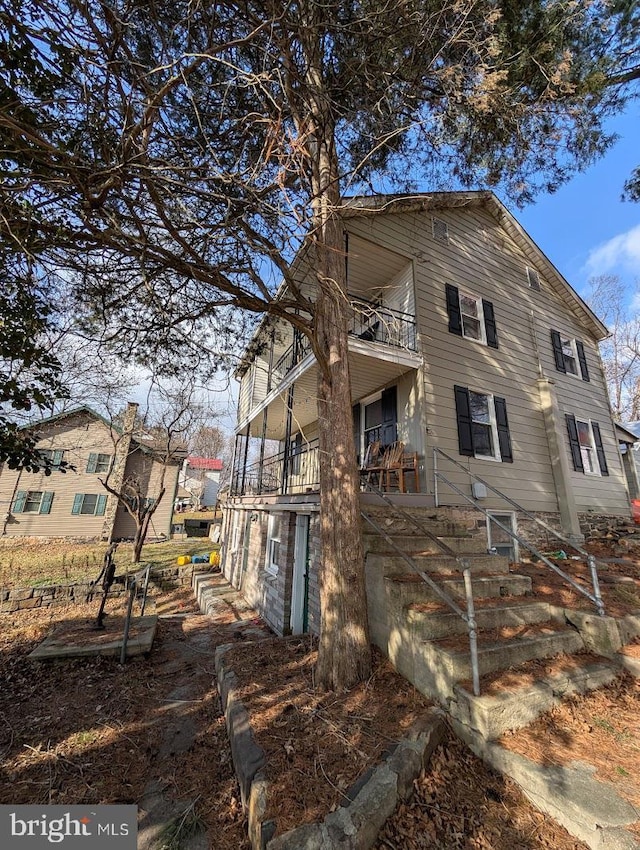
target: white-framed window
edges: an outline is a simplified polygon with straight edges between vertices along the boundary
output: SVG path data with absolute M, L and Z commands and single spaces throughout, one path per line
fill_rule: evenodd
M 571 375 L 578 376 L 578 358 L 575 339 L 565 337 L 561 335 L 560 340 L 563 360 L 566 373 Z
M 106 508 L 107 496 L 103 494 L 81 494 L 75 494 L 71 514 L 76 515 L 103 516 Z
M 111 464 L 111 455 L 104 453 L 90 453 L 86 470 L 87 473 L 98 473 L 103 474 L 108 472 Z
M 483 458 L 495 460 L 501 460 L 494 397 L 492 395 L 469 390 L 469 401 L 471 416 L 474 456 L 478 458 Z
M 483 459 L 512 463 L 514 459 L 508 421 L 506 399 L 492 394 L 455 385 L 454 390 L 459 449 L 461 455 Z
M 483 311 L 482 299 L 466 292 L 459 291 L 460 303 L 460 309 L 462 321 L 462 335 L 467 338 L 486 344 L 486 334 Z
M 518 562 L 518 542 L 504 529 L 509 529 L 512 533 L 517 533 L 517 524 L 515 512 L 505 511 L 488 511 L 489 516 L 489 520 L 487 524 L 487 541 L 489 550 L 495 550 L 495 554 L 507 556 L 511 562 Z M 496 525 L 496 520 L 501 525 Z
M 445 290 L 449 332 L 495 349 L 499 348 L 496 320 L 493 303 L 467 291 L 461 290 L 456 286 L 446 282 Z
M 587 382 L 590 382 L 590 377 L 584 343 L 568 334 L 551 329 L 551 338 L 556 370 Z
M 59 469 L 64 457 L 64 450 L 43 449 L 38 451 L 50 464 L 50 468 L 53 470 Z
M 600 476 L 600 470 L 598 466 L 596 447 L 592 424 L 590 420 L 582 420 L 576 419 L 576 424 L 581 457 L 585 474 Z
M 265 570 L 273 575 L 277 575 L 280 567 L 281 543 L 281 515 L 270 512 L 268 521 L 267 540 L 265 563 Z
M 26 513 L 50 514 L 54 493 L 49 491 L 17 491 L 14 500 L 12 507 L 13 514 Z

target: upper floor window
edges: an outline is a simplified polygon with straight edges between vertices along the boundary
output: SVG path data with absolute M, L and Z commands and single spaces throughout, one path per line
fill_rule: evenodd
M 64 455 L 64 450 L 44 449 L 40 451 L 41 456 L 49 462 L 50 468 L 54 470 L 59 468 L 62 462 Z
M 50 514 L 54 493 L 45 491 L 17 491 L 14 500 L 12 508 L 12 513 L 27 513 Z
M 574 469 L 585 474 L 608 476 L 609 474 L 599 424 L 592 420 L 581 420 L 567 413 L 566 419 L 568 434 Z
M 460 455 L 491 459 L 506 462 L 513 462 L 513 458 L 505 399 L 481 392 L 472 391 L 464 387 L 454 386 Z
M 456 286 L 446 284 L 446 298 L 450 332 L 479 342 L 497 349 L 498 345 L 497 330 L 494 311 L 492 302 L 482 299 L 472 293 L 460 291 Z
M 109 471 L 111 462 L 111 454 L 95 453 L 90 453 L 86 470 L 87 473 L 106 473 Z
M 556 368 L 558 371 L 580 377 L 585 381 L 590 381 L 584 346 L 581 341 L 570 337 L 555 330 L 551 330 L 551 339 Z

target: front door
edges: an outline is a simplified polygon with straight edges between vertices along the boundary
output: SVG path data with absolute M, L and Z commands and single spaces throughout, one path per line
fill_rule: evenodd
M 368 445 L 375 441 L 379 441 L 383 447 L 389 446 L 397 440 L 397 389 L 395 385 L 384 390 L 377 399 L 373 399 L 369 402 L 364 404 L 363 430 L 364 434 L 364 449 L 365 453 Z
M 309 526 L 310 516 L 298 514 L 296 520 L 294 551 L 290 624 L 291 634 L 300 634 L 308 632 L 308 600 L 309 584 L 308 573 L 309 551 Z

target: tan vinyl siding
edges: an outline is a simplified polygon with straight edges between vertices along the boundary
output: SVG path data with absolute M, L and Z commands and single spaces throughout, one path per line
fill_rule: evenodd
M 525 268 L 531 263 L 490 214 L 477 207 L 438 211 L 438 216 L 447 222 L 450 237 L 447 245 L 433 238 L 428 213 L 406 213 L 349 223 L 350 228 L 398 253 L 415 257 L 417 322 L 425 361 L 424 370 L 428 445 L 440 447 L 465 466 L 492 483 L 530 510 L 558 511 L 543 417 L 537 388 L 538 366 L 530 313 L 534 313 L 536 342 L 544 375 L 555 380 L 560 410 L 599 422 L 610 473 L 606 479 L 574 473 L 578 509 L 617 513 L 627 511 L 623 472 L 614 438 L 605 386 L 595 343 L 577 316 L 540 273 L 541 292 L 530 289 Z M 459 456 L 454 390 L 456 384 L 505 398 L 514 457 L 512 464 Z M 498 350 L 449 333 L 445 294 L 447 282 L 493 303 L 499 342 Z M 550 338 L 551 327 L 584 342 L 591 382 L 556 372 Z M 469 477 L 441 461 L 440 468 L 466 493 L 470 493 Z M 460 503 L 460 497 L 439 487 L 442 503 Z M 482 503 L 486 508 L 500 505 L 491 497 Z M 433 476 L 429 470 L 429 490 L 433 490 Z M 427 451 L 429 468 L 432 452 Z
M 22 513 L 12 513 L 6 528 L 6 534 L 13 535 L 99 537 L 103 530 L 104 516 L 71 515 L 75 494 L 87 494 L 104 495 L 105 491 L 99 480 L 104 474 L 86 472 L 89 455 L 96 452 L 113 456 L 114 446 L 108 427 L 100 421 L 83 414 L 49 424 L 38 443 L 38 449 L 61 449 L 65 451 L 64 458 L 76 468 L 65 473 L 55 471 L 49 476 L 39 473 L 16 472 L 3 468 L 0 474 L 0 500 L 4 508 L 11 502 L 15 491 L 46 491 L 54 493 L 50 514 Z
M 104 515 L 71 514 L 76 494 L 107 495 L 100 481 L 106 474 L 86 472 L 90 454 L 104 454 L 112 457 L 115 451 L 110 429 L 104 422 L 86 413 L 70 416 L 43 426 L 38 448 L 64 450 L 64 459 L 76 468 L 65 473 L 54 471 L 48 477 L 42 473 L 17 472 L 4 466 L 0 470 L 0 511 L 3 517 L 9 513 L 18 491 L 53 492 L 53 499 L 49 514 L 11 512 L 6 525 L 6 535 L 28 536 L 96 538 L 102 536 L 108 504 Z M 154 518 L 154 527 L 158 534 L 169 534 L 173 500 L 179 465 L 170 465 L 166 475 L 167 492 Z M 147 455 L 145 463 L 150 463 L 148 479 L 150 488 L 156 487 L 162 465 L 156 461 L 151 463 Z M 115 537 L 133 537 L 130 525 L 120 525 L 122 508 L 118 506 Z M 127 462 L 127 475 L 141 463 L 142 452 L 138 450 L 130 455 Z
M 127 475 L 135 475 L 139 477 L 148 498 L 157 498 L 160 491 L 164 471 L 164 481 L 165 493 L 152 518 L 148 534 L 149 539 L 165 536 L 170 537 L 170 532 L 176 484 L 180 468 L 179 464 L 170 464 L 164 470 L 164 464 L 138 449 L 130 453 L 127 463 Z M 119 539 L 128 539 L 134 537 L 136 528 L 134 520 L 123 505 L 119 505 L 114 530 L 114 538 Z

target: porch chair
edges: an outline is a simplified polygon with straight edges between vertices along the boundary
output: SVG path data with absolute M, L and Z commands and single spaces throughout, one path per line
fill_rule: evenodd
M 418 457 L 417 452 L 409 453 L 405 453 L 404 448 L 404 443 L 400 442 L 396 442 L 389 447 L 385 459 L 385 489 L 390 490 L 392 486 L 392 477 L 395 475 L 399 492 L 403 493 L 407 492 L 405 474 L 413 472 L 415 492 L 419 492 L 418 461 Z
M 379 488 L 381 484 L 381 477 L 384 472 L 382 443 L 379 441 L 373 441 L 367 446 L 363 464 L 360 470 L 362 477 L 366 476 L 366 484 L 372 483 L 372 478 L 375 478 L 375 483 Z

